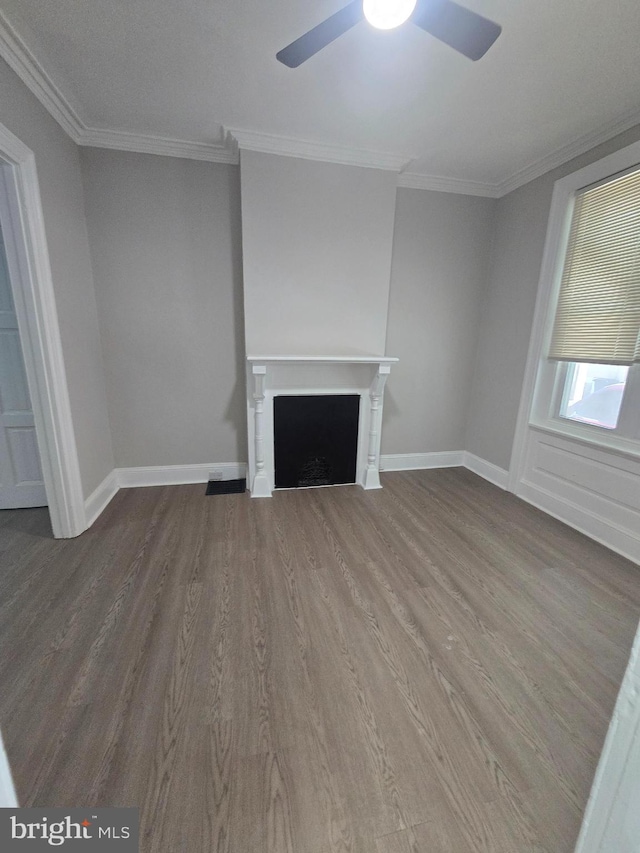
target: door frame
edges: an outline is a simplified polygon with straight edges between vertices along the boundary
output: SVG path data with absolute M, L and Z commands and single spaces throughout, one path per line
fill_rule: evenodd
M 1 731 L 0 734 L 0 808 L 18 808 L 19 806 L 8 759 L 3 742 Z
M 35 154 L 0 122 L 0 219 L 7 249 L 9 271 L 34 418 L 43 476 L 53 532 L 55 538 L 70 538 L 78 535 L 87 527 L 81 478 L 62 348 L 35 158 Z

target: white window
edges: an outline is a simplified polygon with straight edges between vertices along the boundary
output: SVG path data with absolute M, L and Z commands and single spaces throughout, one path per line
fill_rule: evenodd
M 560 417 L 596 426 L 604 429 L 613 430 L 617 429 L 622 401 L 625 391 L 629 367 L 624 365 L 617 365 L 569 362 L 565 371 L 562 396 L 558 413 Z
M 640 174 L 639 151 L 636 145 L 560 181 L 554 197 L 555 221 L 555 251 L 547 261 L 547 311 L 547 323 L 540 342 L 538 372 L 530 423 L 590 441 L 640 453 Z M 636 161 L 630 167 L 624 164 L 625 154 Z M 580 184 L 586 177 L 592 178 L 588 184 Z

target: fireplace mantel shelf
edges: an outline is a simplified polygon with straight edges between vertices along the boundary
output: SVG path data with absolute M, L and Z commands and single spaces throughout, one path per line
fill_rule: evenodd
M 360 363 L 379 364 L 392 364 L 398 362 L 399 358 L 395 357 L 368 355 L 319 355 L 315 356 L 295 355 L 247 355 L 247 361 L 251 363 L 284 363 L 288 362 L 303 363 L 333 363 L 356 364 Z

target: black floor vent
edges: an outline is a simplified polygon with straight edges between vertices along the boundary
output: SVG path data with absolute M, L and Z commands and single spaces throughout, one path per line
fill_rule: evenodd
M 210 480 L 207 484 L 206 495 L 214 495 L 231 494 L 244 493 L 246 490 L 246 478 L 242 478 L 238 479 L 235 479 L 223 481 L 215 480 Z

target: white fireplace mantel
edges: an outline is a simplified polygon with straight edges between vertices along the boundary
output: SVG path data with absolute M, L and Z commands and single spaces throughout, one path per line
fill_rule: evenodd
M 393 357 L 366 355 L 315 355 L 311 356 L 291 355 L 271 355 L 267 356 L 253 355 L 247 355 L 247 361 L 251 363 L 273 364 L 284 363 L 316 364 L 320 363 L 331 364 L 341 363 L 342 364 L 392 364 L 398 362 L 398 358 Z
M 273 397 L 283 394 L 302 395 L 325 394 L 358 394 L 361 398 L 358 429 L 357 482 L 365 489 L 381 488 L 379 473 L 379 460 L 384 387 L 392 365 L 399 360 L 393 357 L 355 354 L 332 355 L 247 355 L 247 401 L 249 444 L 249 482 L 252 497 L 270 497 L 274 488 L 275 476 L 273 445 Z

